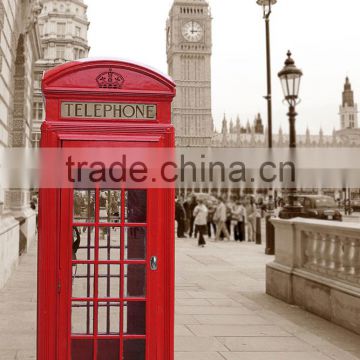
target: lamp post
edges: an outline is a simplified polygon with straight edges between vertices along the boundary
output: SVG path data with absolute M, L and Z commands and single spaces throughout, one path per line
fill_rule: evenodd
M 299 94 L 300 84 L 303 73 L 301 70 L 296 67 L 290 51 L 288 51 L 287 56 L 284 67 L 278 74 L 281 82 L 285 100 L 289 106 L 289 111 L 287 115 L 289 116 L 289 148 L 296 148 L 296 134 L 295 123 L 297 114 L 295 109 L 296 105 L 300 103 Z M 294 200 L 296 189 L 290 187 L 289 192 L 289 204 L 285 206 L 285 210 L 282 217 L 291 218 L 296 216 L 298 212 L 300 212 L 302 207 L 295 204 Z
M 256 0 L 258 5 L 262 6 L 263 10 L 263 17 L 265 21 L 266 41 L 266 57 L 267 79 L 267 95 L 264 97 L 267 101 L 267 109 L 268 131 L 267 137 L 268 141 L 268 148 L 271 149 L 272 147 L 272 95 L 271 72 L 271 64 L 270 41 L 270 17 L 272 10 L 272 6 L 276 4 L 278 0 Z M 266 217 L 266 224 L 267 228 L 266 237 L 266 248 L 265 253 L 270 255 L 274 255 L 274 238 L 273 233 L 268 229 L 272 226 L 270 222 L 271 215 L 269 213 Z M 271 187 L 269 190 L 269 199 L 273 199 L 273 190 Z M 269 208 L 268 210 L 273 210 Z
M 272 149 L 272 97 L 271 74 L 271 64 L 270 41 L 270 17 L 272 10 L 272 6 L 277 3 L 277 0 L 257 0 L 257 4 L 263 7 L 263 17 L 265 21 L 266 35 L 266 53 L 267 75 L 267 95 L 264 97 L 267 101 L 268 123 L 268 147 Z

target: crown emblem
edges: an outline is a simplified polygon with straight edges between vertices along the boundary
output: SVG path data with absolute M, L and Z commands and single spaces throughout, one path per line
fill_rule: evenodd
M 96 79 L 96 80 L 98 84 L 99 88 L 116 89 L 120 89 L 122 86 L 124 82 L 124 78 L 119 74 L 115 72 L 113 72 L 112 68 L 109 68 L 109 70 L 110 71 L 101 73 Z

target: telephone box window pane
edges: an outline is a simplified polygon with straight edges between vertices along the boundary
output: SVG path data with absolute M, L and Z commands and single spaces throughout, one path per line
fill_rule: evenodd
M 124 334 L 129 335 L 145 335 L 146 331 L 146 302 L 126 302 L 124 305 L 123 326 L 123 330 Z
M 73 222 L 85 222 L 94 223 L 95 219 L 95 190 L 74 190 L 73 207 Z
M 94 285 L 94 264 L 73 264 L 72 267 L 73 272 L 72 289 L 72 298 L 89 298 L 93 297 Z
M 146 228 L 140 227 L 129 227 L 125 229 L 125 234 L 124 232 L 125 242 L 125 260 L 146 260 Z
M 120 223 L 120 212 L 121 190 L 101 190 L 100 193 L 99 203 L 100 209 L 99 208 L 100 214 L 99 213 L 100 222 L 111 223 Z
M 125 194 L 125 218 L 126 222 L 131 223 L 146 223 L 147 205 L 147 194 L 146 190 L 127 190 Z
M 124 297 L 145 297 L 146 293 L 146 265 L 131 264 L 125 265 Z
M 74 301 L 76 302 L 72 302 L 72 312 L 71 316 L 72 332 L 73 335 L 89 335 L 93 334 L 93 311 L 94 307 L 92 302 L 78 302 Z
M 120 340 L 116 339 L 99 339 L 98 342 L 98 347 L 97 360 L 119 360 L 120 356 Z M 86 359 L 88 358 L 83 358 Z
M 120 319 L 120 303 L 116 302 L 100 302 L 98 305 L 98 333 L 101 335 L 119 335 L 120 333 L 119 329 Z
M 71 360 L 76 360 L 93 359 L 93 354 L 94 344 L 93 340 L 89 339 L 73 339 L 71 342 L 71 350 L 72 354 L 71 356 Z
M 95 236 L 95 232 L 94 227 L 89 227 L 83 226 L 85 227 L 73 227 L 73 257 L 72 255 L 73 260 L 78 260 L 82 261 L 87 260 L 94 260 L 94 252 Z
M 99 227 L 99 261 L 114 260 L 120 260 L 120 227 Z
M 120 265 L 99 265 L 98 293 L 98 298 L 120 298 Z
M 146 343 L 145 340 L 133 340 L 127 339 L 125 340 L 124 341 L 124 349 L 123 353 L 124 355 L 123 360 L 145 360 L 146 347 Z

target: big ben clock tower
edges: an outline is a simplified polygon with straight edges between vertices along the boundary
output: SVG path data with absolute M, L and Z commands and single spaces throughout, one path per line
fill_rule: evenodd
M 176 132 L 176 142 L 178 146 L 209 146 L 213 135 L 213 123 L 211 107 L 211 56 L 212 52 L 211 19 L 209 4 L 204 0 L 175 0 L 169 14 L 167 25 L 167 52 L 168 72 L 177 85 L 177 95 L 173 103 L 172 117 Z

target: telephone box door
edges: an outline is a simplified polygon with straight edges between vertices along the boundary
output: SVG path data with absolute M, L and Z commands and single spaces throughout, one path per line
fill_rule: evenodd
M 162 255 L 163 231 L 160 219 L 163 218 L 161 203 L 162 192 L 157 189 L 129 189 L 124 185 L 109 188 L 97 187 L 83 189 L 75 183 L 74 189 L 61 189 L 61 222 L 60 267 L 59 284 L 60 288 L 59 337 L 59 360 L 65 352 L 68 360 L 146 360 L 163 358 L 157 355 L 157 338 L 164 330 L 162 297 L 163 293 Z M 67 142 L 65 146 L 74 147 L 85 143 Z

